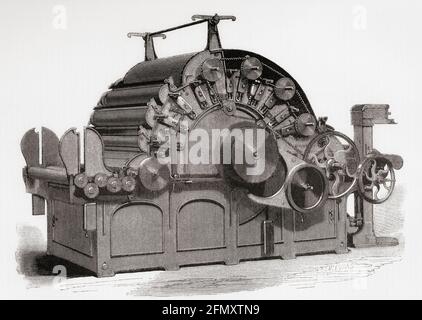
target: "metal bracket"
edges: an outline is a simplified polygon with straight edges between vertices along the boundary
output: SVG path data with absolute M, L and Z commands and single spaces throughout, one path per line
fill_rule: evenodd
M 56 134 L 48 128 L 43 127 L 41 128 L 42 140 L 42 166 L 45 167 L 53 166 L 54 167 L 63 167 L 64 165 L 60 157 L 59 152 L 59 140 Z
M 112 172 L 108 170 L 104 163 L 104 144 L 101 136 L 95 129 L 90 127 L 85 127 L 85 145 L 84 149 L 85 157 L 85 172 L 86 176 L 90 177 L 94 177 L 97 173 L 103 173 L 108 176 L 112 176 Z
M 77 132 L 75 128 L 70 128 L 72 129 L 67 130 L 60 140 L 59 145 L 59 153 L 68 175 L 76 176 L 80 171 L 80 136 L 78 132 Z
M 39 195 L 33 194 L 32 197 L 32 215 L 45 215 L 45 199 Z
M 216 14 L 214 15 L 193 15 L 192 18 L 193 22 L 150 33 L 145 33 L 131 32 L 127 34 L 128 38 L 135 37 L 142 37 L 145 42 L 145 61 L 151 61 L 157 59 L 157 56 L 155 52 L 153 38 L 156 37 L 162 37 L 164 40 L 166 37 L 165 33 L 207 22 L 208 24 L 208 38 L 207 43 L 206 50 L 217 50 L 221 49 L 221 43 L 217 27 L 218 23 L 222 20 L 230 20 L 235 21 L 237 17 L 233 16 L 221 16 Z
M 20 148 L 21 146 L 21 151 L 24 157 L 27 167 L 40 167 L 39 155 L 40 151 L 39 144 L 40 139 L 39 134 L 34 127 L 25 133 L 21 141 Z
M 97 204 L 95 203 L 88 203 L 84 205 L 83 226 L 83 230 L 88 231 L 95 231 L 97 227 L 97 222 L 96 218 L 97 212 Z
M 229 20 L 236 21 L 236 16 L 227 15 L 229 16 L 223 15 L 221 16 L 217 14 L 213 15 L 193 15 L 192 18 L 193 21 L 197 20 L 208 21 L 208 34 L 206 50 L 211 50 L 209 51 L 217 50 L 222 48 L 218 30 L 217 25 L 222 20 Z
M 134 37 L 142 37 L 145 42 L 145 61 L 149 61 L 156 60 L 157 56 L 155 51 L 153 38 L 156 37 L 160 37 L 165 40 L 166 36 L 166 35 L 162 33 L 143 33 L 131 32 L 127 34 L 128 39 L 129 38 Z
M 386 104 L 362 104 L 360 105 L 354 105 L 351 110 L 351 121 L 353 126 L 371 126 L 371 127 L 375 124 L 396 124 L 395 120 L 388 117 L 392 114 L 388 111 L 390 106 Z

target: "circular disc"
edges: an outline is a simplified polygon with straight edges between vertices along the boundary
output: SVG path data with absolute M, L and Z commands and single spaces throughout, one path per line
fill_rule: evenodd
M 109 177 L 107 183 L 107 190 L 113 193 L 115 193 L 119 192 L 122 188 L 122 183 L 119 178 L 115 177 Z
M 294 95 L 296 90 L 296 88 L 295 84 L 292 79 L 288 78 L 280 78 L 276 83 L 274 88 L 274 92 L 276 96 L 280 99 L 284 101 L 290 100 Z
M 99 194 L 99 187 L 94 183 L 88 183 L 84 188 L 84 192 L 85 196 L 91 199 L 92 199 L 96 198 Z
M 82 189 L 83 188 L 88 184 L 88 179 L 84 172 L 79 174 L 77 174 L 74 179 L 74 184 L 78 187 Z
M 169 182 L 170 176 L 170 172 L 168 166 L 162 164 L 154 157 L 149 157 L 142 162 L 139 169 L 139 177 L 142 184 L 146 189 L 153 191 L 159 191 L 165 188 Z
M 241 139 L 244 141 L 236 141 L 237 137 L 235 139 L 232 144 L 232 159 L 231 159 L 233 168 L 237 175 L 245 182 L 254 184 L 263 182 L 272 176 L 280 160 L 277 143 L 273 135 L 269 134 L 266 130 L 265 135 L 265 140 L 259 142 L 256 138 L 257 134 L 255 130 L 254 135 L 254 141 L 245 141 L 245 138 Z M 244 138 L 247 135 L 243 135 Z
M 295 121 L 295 128 L 297 133 L 302 136 L 306 137 L 314 135 L 315 133 L 317 123 L 316 122 L 315 117 L 308 113 L 302 113 Z
M 328 195 L 327 181 L 323 172 L 315 166 L 303 164 L 293 170 L 295 171 L 291 175 L 286 192 L 288 201 L 294 210 L 304 213 L 318 208 L 325 203 L 325 201 Z
M 122 178 L 122 186 L 123 190 L 127 192 L 131 192 L 135 190 L 136 186 L 136 181 L 134 177 L 130 176 L 126 176 Z
M 107 175 L 103 173 L 99 173 L 95 175 L 94 180 L 95 184 L 99 187 L 102 188 L 106 187 L 107 183 L 107 179 L 108 179 Z
M 224 68 L 223 64 L 220 59 L 216 58 L 212 58 L 205 60 L 202 65 L 202 71 L 201 69 L 202 77 L 208 81 L 213 82 L 214 82 L 220 79 L 224 74 Z
M 319 167 L 326 171 L 326 175 L 329 179 L 329 198 L 332 199 L 340 198 L 352 191 L 356 184 L 357 180 L 356 172 L 358 164 L 360 161 L 359 151 L 352 139 L 339 132 L 333 131 L 327 131 L 314 137 L 308 144 L 304 152 L 303 160 Z
M 241 73 L 243 77 L 248 79 L 251 80 L 255 80 L 259 78 L 262 74 L 263 70 L 263 66 L 261 62 L 257 58 L 253 57 L 248 57 L 242 62 L 241 67 Z
M 370 155 L 365 158 L 359 166 L 357 174 L 358 178 L 358 194 L 365 200 L 373 204 L 381 204 L 390 198 L 395 186 L 395 174 L 392 163 L 384 157 L 375 155 Z

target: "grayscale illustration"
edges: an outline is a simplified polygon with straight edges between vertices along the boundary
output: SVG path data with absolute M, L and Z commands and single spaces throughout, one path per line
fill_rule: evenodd
M 125 41 L 138 44 L 139 62 L 120 74 L 98 99 L 88 118 L 80 114 L 80 122 L 62 134 L 50 128 L 54 121 L 45 121 L 40 129 L 28 127 L 21 137 L 20 146 L 22 164 L 20 201 L 32 201 L 32 213 L 38 224 L 18 223 L 16 229 L 18 240 L 16 255 L 17 272 L 26 279 L 28 292 L 54 286 L 62 293 L 75 295 L 113 290 L 129 297 L 153 296 L 157 297 L 215 295 L 258 290 L 281 285 L 298 290 L 353 280 L 356 286 L 382 269 L 401 261 L 405 238 L 401 230 L 404 222 L 403 203 L 405 189 L 398 176 L 401 169 L 406 168 L 407 158 L 391 145 L 386 151 L 383 143 L 378 148 L 377 128 L 383 127 L 382 138 L 388 140 L 393 128 L 401 128 L 401 121 L 395 121 L 395 106 L 385 99 L 365 101 L 347 106 L 340 106 L 331 113 L 322 113 L 303 84 L 304 75 L 295 77 L 295 69 L 266 55 L 264 40 L 261 53 L 246 42 L 238 49 L 225 48 L 223 25 L 235 28 L 242 15 L 222 15 L 231 11 L 223 9 L 218 13 L 195 10 L 205 14 L 178 14 L 177 20 L 187 23 L 172 25 L 160 19 L 145 30 L 128 30 Z M 181 30 L 185 34 L 197 26 L 203 26 L 201 51 L 161 56 L 156 44 L 164 45 Z M 245 24 L 236 32 L 249 33 Z M 105 82 L 98 76 L 92 76 L 96 82 Z M 43 223 L 46 239 L 41 233 Z
M 98 277 L 113 276 L 116 272 L 157 268 L 176 270 L 182 265 L 222 262 L 231 265 L 243 260 L 271 257 L 292 259 L 301 254 L 327 252 L 346 253 L 348 245 L 356 247 L 398 244 L 396 239 L 376 238 L 373 227 L 373 206 L 384 202 L 391 196 L 396 182 L 394 172 L 402 167 L 403 161 L 399 155 L 383 154 L 373 147 L 372 129 L 375 124 L 395 124 L 389 117 L 389 106 L 372 104 L 355 105 L 351 110 L 354 139 L 334 130 L 324 117 L 317 118 L 304 92 L 294 78 L 275 63 L 255 53 L 241 50 L 228 50 L 221 47 L 218 25 L 221 20 L 237 20 L 234 16 L 194 15 L 191 23 L 151 33 L 128 33 L 128 37 L 139 36 L 145 41 L 145 61 L 136 65 L 122 78 L 116 81 L 101 98 L 84 133 L 84 165 L 80 158 L 80 135 L 74 128 L 68 131 L 59 139 L 50 129 L 42 128 L 41 135 L 31 128 L 23 137 L 21 147 L 27 165 L 23 171 L 27 191 L 32 194 L 34 216 L 47 213 L 48 235 L 48 254 L 65 259 L 94 272 Z M 154 37 L 165 37 L 165 33 L 201 23 L 208 23 L 207 47 L 202 52 L 159 59 L 154 51 Z M 346 197 L 354 192 L 355 211 L 352 217 L 346 213 Z M 204 131 L 206 139 L 217 136 L 218 141 L 200 140 L 192 146 L 189 142 L 196 129 L 194 142 Z M 181 158 L 184 154 L 193 155 L 198 159 Z M 210 134 L 217 128 L 217 135 Z

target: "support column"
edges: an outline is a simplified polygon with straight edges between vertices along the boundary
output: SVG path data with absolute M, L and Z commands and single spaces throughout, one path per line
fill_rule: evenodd
M 366 104 L 364 105 L 356 105 L 352 107 L 351 114 L 351 120 L 354 127 L 354 141 L 359 151 L 361 160 L 373 150 L 373 128 L 374 124 L 395 124 L 394 120 L 388 118 L 390 114 L 388 111 L 390 105 L 384 105 Z M 398 243 L 396 239 L 383 237 L 379 238 L 375 236 L 373 213 L 373 205 L 363 199 L 355 192 L 355 217 L 356 221 L 359 226 L 359 231 L 352 236 L 353 247 L 367 247 L 379 245 L 394 245 Z M 373 191 L 367 191 L 370 193 Z

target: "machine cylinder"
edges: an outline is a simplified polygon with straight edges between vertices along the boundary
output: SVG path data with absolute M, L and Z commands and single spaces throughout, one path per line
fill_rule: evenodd
M 132 126 L 138 126 L 146 124 L 145 115 L 147 110 L 147 106 L 135 106 L 137 107 L 125 108 L 109 108 L 99 109 L 95 110 L 91 117 L 90 121 L 94 126 L 105 127 Z
M 145 104 L 153 97 L 158 97 L 158 93 L 162 83 L 157 84 L 133 87 L 125 88 L 121 88 L 106 92 L 102 97 L 99 103 L 99 107 L 112 107 L 134 105 Z

